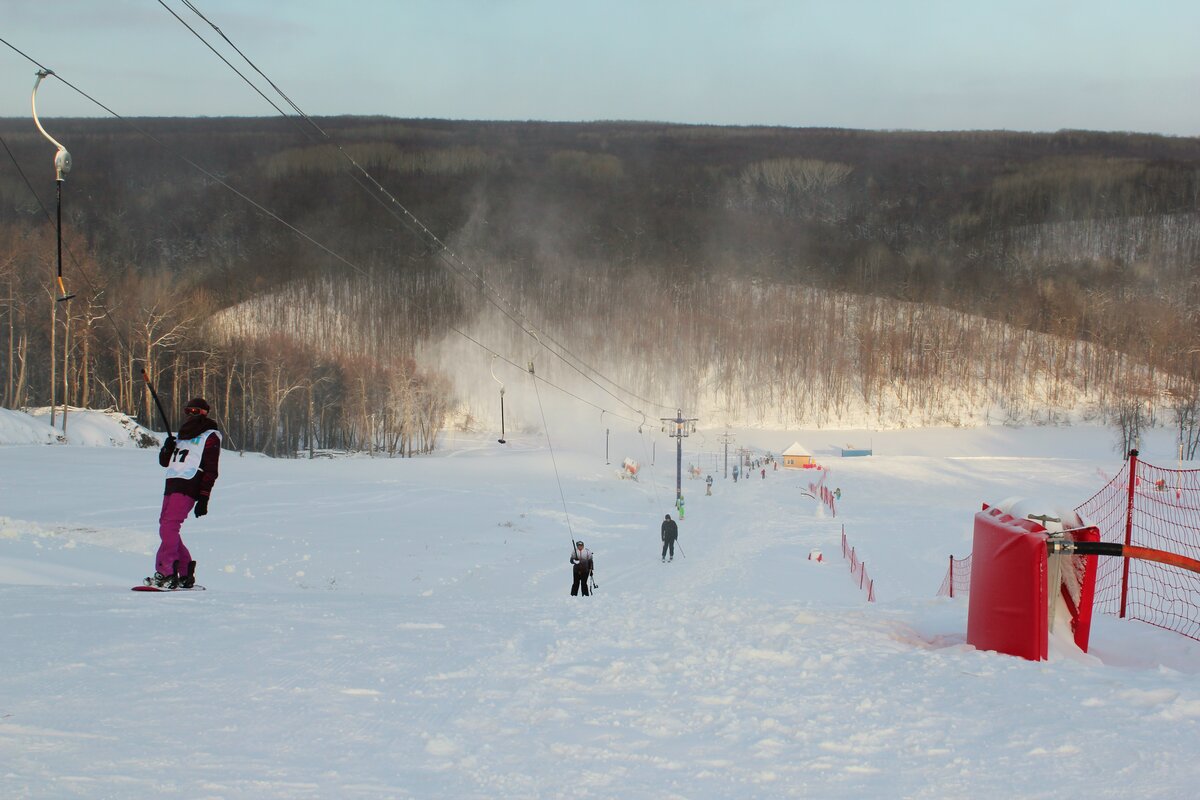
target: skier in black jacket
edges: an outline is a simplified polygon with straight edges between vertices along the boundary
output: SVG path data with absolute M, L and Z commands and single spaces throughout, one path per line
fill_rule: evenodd
M 674 548 L 675 542 L 679 535 L 677 523 L 672 518 L 668 512 L 661 526 L 661 536 L 663 544 L 662 555 L 662 559 L 665 563 L 668 559 L 668 549 L 670 552 L 670 560 L 673 560 Z
M 155 574 L 143 580 L 146 586 L 170 589 L 195 586 L 195 563 L 180 536 L 181 526 L 190 512 L 198 518 L 207 514 L 210 495 L 217 478 L 222 435 L 216 423 L 208 418 L 210 406 L 203 398 L 193 398 L 185 407 L 186 419 L 181 426 L 177 437 L 169 434 L 159 453 L 159 464 L 166 469 L 165 491 L 159 522 L 160 546 L 157 552 Z
M 582 585 L 582 596 L 590 596 L 588 580 L 592 573 L 594 568 L 593 554 L 584 545 L 583 541 L 577 541 L 576 548 L 570 560 L 573 565 L 573 583 L 571 591 L 572 596 L 577 596 Z

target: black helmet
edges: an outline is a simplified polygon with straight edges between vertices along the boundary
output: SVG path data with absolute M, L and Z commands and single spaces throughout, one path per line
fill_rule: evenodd
M 576 546 L 577 548 L 582 547 L 584 546 L 584 542 L 581 540 L 576 542 Z
M 669 513 L 665 515 L 665 519 L 668 520 L 672 519 Z

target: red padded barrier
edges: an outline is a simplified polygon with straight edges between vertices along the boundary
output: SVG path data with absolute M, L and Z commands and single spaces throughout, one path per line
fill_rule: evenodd
M 1076 606 L 1063 588 L 1064 598 L 1072 612 L 1072 623 L 1074 640 L 1077 646 L 1085 653 L 1088 649 L 1096 583 L 1098 557 L 1094 555 L 1078 556 L 1084 560 L 1084 571 L 1080 587 L 1078 605 Z M 1077 542 L 1099 542 L 1102 535 L 1097 527 L 1087 527 L 1067 532 Z
M 967 631 L 967 643 L 981 650 L 991 650 L 1032 660 L 1046 660 L 1048 651 L 1047 558 L 1045 528 L 1031 520 L 1017 519 L 994 508 L 988 508 L 975 515 Z

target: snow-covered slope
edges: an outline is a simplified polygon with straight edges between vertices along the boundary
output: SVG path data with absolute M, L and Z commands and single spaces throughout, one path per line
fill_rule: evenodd
M 98 410 L 71 407 L 68 411 L 65 432 L 61 406 L 57 409 L 52 427 L 50 408 L 42 407 L 23 412 L 0 408 L 0 446 L 13 444 L 56 443 L 94 447 L 158 447 L 160 443 L 159 435 L 143 427 L 127 415 L 114 409 Z
M 688 439 L 683 461 L 715 475 L 714 496 L 684 478 L 687 509 L 675 562 L 659 563 L 659 521 L 673 507 L 674 443 L 614 432 L 609 465 L 600 438 L 588 449 L 556 440 L 553 457 L 541 437 L 451 437 L 434 457 L 406 460 L 357 458 L 280 461 L 225 452 L 209 516 L 183 526 L 208 592 L 149 596 L 128 589 L 151 569 L 163 479 L 152 450 L 5 446 L 0 459 L 0 798 L 540 798 L 1191 797 L 1200 774 L 1200 644 L 1138 623 L 1098 619 L 1088 656 L 1061 645 L 1040 665 L 966 647 L 964 600 L 934 599 L 949 555 L 969 552 L 971 518 L 981 503 L 1023 494 L 1082 501 L 1120 467 L 1107 431 L 1078 427 L 890 432 L 738 431 L 738 444 L 778 452 L 797 439 L 829 467 L 829 484 L 843 490 L 836 519 L 803 494 L 810 474 L 780 470 L 735 484 L 723 478 L 710 432 Z M 569 597 L 571 538 L 596 551 L 598 594 L 588 599 Z M 868 604 L 848 574 L 838 547 L 842 526 L 875 579 L 878 603 Z M 1173 451 L 1165 435 L 1142 446 L 1145 459 L 1169 465 Z M 877 453 L 871 458 L 836 459 L 834 447 L 869 440 Z M 616 471 L 625 454 L 641 461 L 640 481 L 619 480 Z M 827 561 L 806 560 L 815 547 Z

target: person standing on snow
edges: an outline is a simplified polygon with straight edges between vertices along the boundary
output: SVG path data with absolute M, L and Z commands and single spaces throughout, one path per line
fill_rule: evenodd
M 594 567 L 593 553 L 584 546 L 583 541 L 578 541 L 570 560 L 573 565 L 573 584 L 571 590 L 572 597 L 578 595 L 581 586 L 583 596 L 589 596 L 588 578 L 592 575 Z
M 673 560 L 674 548 L 675 542 L 679 535 L 677 523 L 671 518 L 670 514 L 666 514 L 663 522 L 661 526 L 661 538 L 663 543 L 662 554 L 663 563 L 667 561 L 668 549 L 670 553 L 670 560 Z
M 215 423 L 207 417 L 211 406 L 202 398 L 195 398 L 185 405 L 184 411 L 186 418 L 180 428 L 178 438 L 169 434 L 159 453 L 159 462 L 166 470 L 164 497 L 159 522 L 160 546 L 157 553 L 155 574 L 145 579 L 145 585 L 168 589 L 194 587 L 196 565 L 180 535 L 182 523 L 193 509 L 197 519 L 207 514 L 210 494 L 217 477 L 222 434 Z
M 706 495 L 711 497 L 712 493 L 713 478 L 710 473 L 706 478 Z

